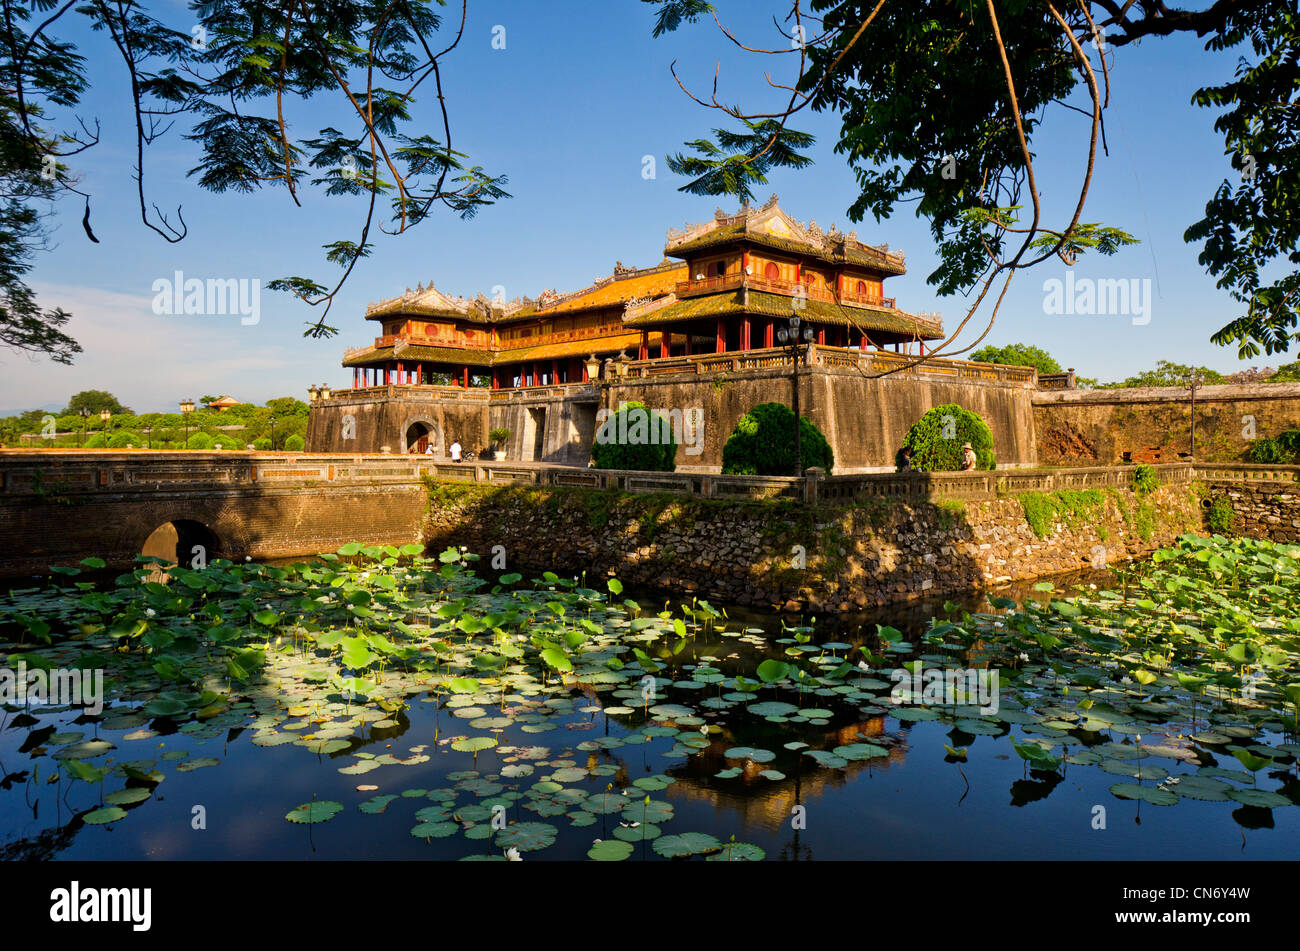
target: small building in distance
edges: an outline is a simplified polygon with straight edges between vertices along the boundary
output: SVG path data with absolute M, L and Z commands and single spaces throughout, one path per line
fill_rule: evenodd
M 242 402 L 235 399 L 229 395 L 223 395 L 222 397 L 208 404 L 209 408 L 219 411 L 223 411 L 237 405 L 243 405 Z

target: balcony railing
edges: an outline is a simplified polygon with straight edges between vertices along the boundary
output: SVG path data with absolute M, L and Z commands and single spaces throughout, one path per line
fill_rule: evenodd
M 746 287 L 750 289 L 789 296 L 802 296 L 807 299 L 831 303 L 896 308 L 896 299 L 871 294 L 861 295 L 851 292 L 837 295 L 829 289 L 809 284 L 767 279 L 738 273 L 723 276 L 691 281 L 677 282 L 674 292 L 679 299 Z

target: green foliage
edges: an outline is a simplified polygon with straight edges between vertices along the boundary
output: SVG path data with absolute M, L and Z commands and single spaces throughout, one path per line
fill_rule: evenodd
M 1193 367 L 1164 360 L 1159 360 L 1155 369 L 1147 370 L 1118 382 L 1097 384 L 1097 388 L 1104 389 L 1134 387 L 1187 387 L 1190 374 L 1194 371 L 1202 377 L 1204 385 L 1216 385 L 1225 382 L 1222 374 L 1207 367 Z
M 932 409 L 910 428 L 903 441 L 903 446 L 914 451 L 912 467 L 919 471 L 956 471 L 961 469 L 963 456 L 962 445 L 968 441 L 975 451 L 978 469 L 993 469 L 996 464 L 991 430 L 979 415 L 956 404 L 943 404 Z
M 794 413 L 782 403 L 770 402 L 757 405 L 740 419 L 723 447 L 722 472 L 732 474 L 767 475 L 796 475 Z M 800 438 L 803 465 L 805 469 L 819 467 L 830 473 L 834 463 L 833 451 L 819 428 L 805 416 L 800 421 Z
M 1202 243 L 1198 260 L 1245 311 L 1212 337 L 1217 344 L 1236 343 L 1242 355 L 1287 350 L 1300 315 L 1300 277 L 1295 250 L 1300 244 L 1300 192 L 1294 181 L 1300 125 L 1294 52 L 1300 41 L 1294 0 L 1200 3 L 1193 11 L 1153 2 L 1059 4 L 1051 16 L 1040 3 L 835 3 L 816 2 L 807 44 L 798 49 L 802 68 L 789 111 L 811 106 L 840 120 L 834 152 L 846 158 L 860 190 L 848 212 L 853 221 L 889 219 L 901 204 L 928 221 L 941 264 L 926 278 L 944 296 L 972 287 L 987 275 L 990 259 L 1022 266 L 1075 261 L 1083 250 L 1107 254 L 1135 240 L 1123 231 L 1083 219 L 1040 220 L 1013 202 L 1030 190 L 1026 153 L 1045 163 L 1098 146 L 1065 107 L 1091 112 L 1092 91 L 1098 88 L 1098 109 L 1109 103 L 1116 75 L 1101 76 L 1099 63 L 1081 69 L 1077 44 L 1087 53 L 1099 27 L 1109 53 L 1123 45 L 1127 57 L 1160 56 L 1138 43 L 1194 37 L 1239 65 L 1224 82 L 1196 90 L 1191 102 L 1216 113 L 1215 126 L 1234 169 L 1207 203 L 1204 218 L 1186 229 L 1185 241 Z M 686 186 L 692 192 L 747 197 L 751 181 L 734 166 L 755 152 L 742 129 L 732 147 L 715 131 L 715 141 L 688 143 L 713 163 L 708 177 L 692 166 L 673 170 L 696 177 Z M 710 5 L 700 0 L 646 0 L 656 8 L 654 33 L 657 37 L 698 21 L 700 29 L 715 30 Z M 788 3 L 746 10 L 755 21 L 777 20 L 768 36 L 749 40 L 757 49 L 789 49 L 792 24 Z M 770 109 L 754 104 L 710 103 L 707 89 L 691 89 L 692 95 L 735 116 L 770 115 Z M 1077 137 L 1061 140 L 1046 124 L 1054 120 Z M 1141 97 L 1141 80 L 1119 79 Z M 765 121 L 784 124 L 789 113 Z
M 304 450 L 305 446 L 305 440 L 301 435 L 294 433 L 285 439 L 284 446 L 286 451 L 295 452 L 300 452 Z
M 108 440 L 108 448 L 113 449 L 122 449 L 130 447 L 135 448 L 143 448 L 145 444 L 143 437 L 139 434 L 128 431 L 120 431 L 113 434 Z
M 1098 520 L 1104 513 L 1107 495 L 1099 489 L 1082 490 L 1063 490 L 1053 493 L 1027 492 L 1018 496 L 1027 522 L 1038 538 L 1049 536 L 1056 521 L 1060 519 L 1068 530 L 1075 531 Z
M 73 395 L 70 399 L 64 413 L 72 415 L 79 415 L 81 409 L 87 409 L 92 416 L 97 417 L 102 410 L 107 409 L 113 414 L 131 414 L 130 408 L 123 406 L 110 392 L 98 390 L 84 390 Z
M 1291 461 L 1300 453 L 1300 429 L 1293 429 L 1285 430 L 1275 438 L 1280 448 L 1289 456 Z
M 1135 467 L 1132 477 L 1132 487 L 1135 494 L 1141 498 L 1155 491 L 1160 486 L 1154 466 L 1144 464 Z
M 187 442 L 187 448 L 194 450 L 208 450 L 212 448 L 213 442 L 213 437 L 204 432 L 200 431 L 190 435 Z
M 1154 505 L 1149 501 L 1144 501 L 1139 503 L 1133 517 L 1133 525 L 1135 530 L 1144 541 L 1150 542 L 1154 536 L 1156 514 Z
M 1206 525 L 1213 533 L 1225 535 L 1231 532 L 1236 519 L 1236 515 L 1231 503 L 1227 496 L 1219 495 L 1212 498 L 1206 512 Z
M 212 447 L 224 450 L 235 450 L 244 448 L 244 444 L 234 437 L 226 433 L 218 433 L 212 435 Z
M 1017 366 L 1035 366 L 1040 374 L 1063 372 L 1060 364 L 1046 351 L 1036 346 L 1020 343 L 1015 343 L 1000 347 L 989 345 L 975 351 L 968 357 L 972 361 Z
M 95 433 L 87 438 L 85 442 L 85 448 L 93 448 L 95 449 L 107 447 L 107 437 L 102 433 Z
M 1245 454 L 1246 460 L 1252 463 L 1261 464 L 1276 464 L 1289 463 L 1295 454 L 1286 452 L 1276 438 L 1266 437 L 1255 440 Z
M 268 451 L 271 447 L 271 443 L 269 437 L 259 437 L 253 441 L 253 446 L 256 451 Z
M 509 439 L 511 435 L 511 431 L 507 428 L 503 427 L 498 427 L 491 430 L 488 435 L 489 441 L 494 447 L 499 447 L 504 445 Z
M 592 459 L 596 468 L 647 471 L 674 471 L 677 446 L 668 418 L 647 409 L 643 403 L 632 401 L 610 414 L 598 429 L 592 446 Z

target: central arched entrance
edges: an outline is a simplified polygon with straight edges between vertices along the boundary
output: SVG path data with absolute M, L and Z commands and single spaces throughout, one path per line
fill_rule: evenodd
M 219 539 L 207 526 L 200 522 L 186 519 L 178 519 L 161 524 L 149 535 L 142 546 L 141 555 L 160 558 L 168 564 L 200 569 L 214 558 L 220 556 Z
M 441 435 L 436 425 L 428 420 L 414 420 L 408 426 L 404 435 L 403 451 L 412 454 L 426 454 L 431 446 L 435 453 L 440 453 L 442 449 Z

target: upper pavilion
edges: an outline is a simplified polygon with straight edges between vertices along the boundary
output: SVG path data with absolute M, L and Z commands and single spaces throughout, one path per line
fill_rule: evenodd
M 905 273 L 903 254 L 861 242 L 854 232 L 823 231 L 813 222 L 805 225 L 786 215 L 774 196 L 760 208 L 745 206 L 730 216 L 719 210 L 711 221 L 668 232 L 664 262 L 642 270 L 617 263 L 612 274 L 566 296 L 549 289 L 536 298 L 501 299 L 450 297 L 430 285 L 369 306 L 365 318 L 380 323 L 381 334 L 372 345 L 348 350 L 342 365 L 353 368 L 353 385 L 431 383 L 434 374 L 448 375 L 456 385 L 469 386 L 472 377 L 490 378 L 492 389 L 587 381 L 589 360 L 626 357 L 641 360 L 773 348 L 776 328 L 795 314 L 813 328 L 818 345 L 869 349 L 923 342 L 944 337 L 940 321 L 899 310 L 894 299 L 882 296 L 884 279 Z

